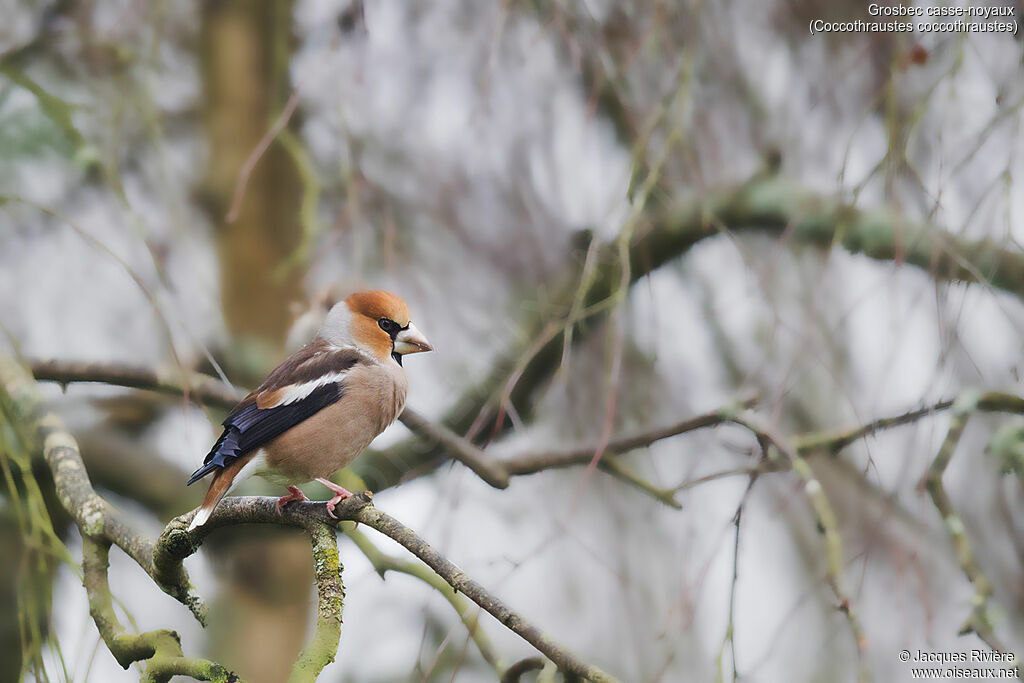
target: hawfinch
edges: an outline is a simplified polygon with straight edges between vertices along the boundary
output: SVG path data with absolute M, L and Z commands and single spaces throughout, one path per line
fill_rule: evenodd
M 428 341 L 410 321 L 408 310 L 401 298 L 387 292 L 375 291 L 353 294 L 332 307 L 316 337 L 274 369 L 257 389 L 240 402 L 223 422 L 224 430 L 201 466 L 190 476 L 189 485 L 212 473 L 212 483 L 189 529 L 203 525 L 234 483 L 254 474 L 286 485 L 290 494 L 279 499 L 278 508 L 293 500 L 308 500 L 295 484 L 316 480 L 336 494 L 326 504 L 331 516 L 336 504 L 352 494 L 327 478 L 350 463 L 372 440 L 394 421 L 404 408 L 409 383 L 402 366 L 402 355 L 432 350 Z

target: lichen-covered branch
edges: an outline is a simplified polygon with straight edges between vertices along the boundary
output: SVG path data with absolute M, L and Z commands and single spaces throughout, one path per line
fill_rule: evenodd
M 323 504 L 291 505 L 278 515 L 275 498 L 249 497 L 230 497 L 220 502 L 210 522 L 190 532 L 188 527 L 195 510 L 170 521 L 157 540 L 154 555 L 154 568 L 158 577 L 172 577 L 182 570 L 184 559 L 197 551 L 205 537 L 213 530 L 227 526 L 252 523 L 279 524 L 303 529 L 310 536 L 318 598 L 317 618 L 314 635 L 300 654 L 289 677 L 290 683 L 305 683 L 315 681 L 325 667 L 334 661 L 340 641 L 344 592 L 335 529 L 336 520 L 330 519 Z
M 270 497 L 228 497 L 221 502 L 207 523 L 190 532 L 186 529 L 195 511 L 172 520 L 157 542 L 160 566 L 169 571 L 197 550 L 206 536 L 218 528 L 248 523 L 276 524 L 307 529 L 322 525 L 334 527 L 342 520 L 356 521 L 385 534 L 405 547 L 439 575 L 456 591 L 463 594 L 497 619 L 502 624 L 529 642 L 567 674 L 598 682 L 609 682 L 617 680 L 597 667 L 584 662 L 537 627 L 509 608 L 408 528 L 373 505 L 370 492 L 364 492 L 341 502 L 335 509 L 336 519 L 331 518 L 322 504 L 310 502 L 291 503 L 279 515 L 275 499 Z
M 126 634 L 116 618 L 107 576 L 109 547 L 115 543 L 149 573 L 163 590 L 187 606 L 201 623 L 205 621 L 205 607 L 193 589 L 183 567 L 158 575 L 153 555 L 154 543 L 133 527 L 123 514 L 100 497 L 93 489 L 76 444 L 56 415 L 46 412 L 31 376 L 10 359 L 0 356 L 0 388 L 13 414 L 7 418 L 34 433 L 52 474 L 57 497 L 78 528 L 83 539 L 83 581 L 89 597 L 90 613 L 102 638 L 119 664 L 126 668 L 135 661 L 144 661 L 146 665 L 143 680 L 162 683 L 177 675 L 187 675 L 197 679 L 224 682 L 238 680 L 236 675 L 215 662 L 184 657 L 178 635 L 168 629 L 133 635 Z
M 317 621 L 313 638 L 302 651 L 294 666 L 289 683 L 308 683 L 316 680 L 322 670 L 334 661 L 341 635 L 342 609 L 345 592 L 341 577 L 341 569 L 335 529 L 325 524 L 317 524 L 305 528 L 311 540 L 314 563 L 314 574 L 318 595 Z
M 89 611 L 105 644 L 118 663 L 126 670 L 133 662 L 145 662 L 146 666 L 142 680 L 160 683 L 168 681 L 175 675 L 186 675 L 198 680 L 226 683 L 240 680 L 237 676 L 219 664 L 205 659 L 184 657 L 178 633 L 165 629 L 133 635 L 127 634 L 117 619 L 113 607 L 113 600 L 108 581 L 109 551 L 110 541 L 83 534 L 83 582 L 88 595 Z
M 817 452 L 826 452 L 834 455 L 859 440 L 883 430 L 912 423 L 924 418 L 946 411 L 954 405 L 954 400 L 942 400 L 930 406 L 909 411 L 896 416 L 880 418 L 850 429 L 834 433 L 822 434 L 808 434 L 797 439 L 795 446 L 801 454 L 805 455 Z M 1017 395 L 1001 392 L 985 392 L 977 396 L 976 410 L 987 412 L 1000 412 L 1016 414 L 1024 414 L 1024 399 Z
M 62 505 L 75 521 L 83 536 L 106 539 L 119 547 L 155 579 L 162 590 L 187 606 L 201 623 L 205 623 L 206 609 L 198 595 L 194 590 L 183 567 L 179 572 L 158 577 L 153 564 L 153 542 L 126 520 L 122 513 L 96 494 L 91 485 L 75 441 L 64 429 L 59 419 L 51 413 L 38 420 L 38 429 L 43 441 L 43 454 L 53 473 L 55 488 Z
M 74 520 L 83 535 L 108 540 L 119 547 L 153 577 L 164 591 L 188 607 L 200 622 L 205 622 L 205 607 L 191 585 L 183 569 L 178 573 L 157 577 L 153 562 L 153 542 L 134 527 L 123 514 L 98 495 L 93 488 L 74 438 L 64 429 L 61 419 L 53 413 L 47 413 L 38 395 L 33 378 L 16 363 L 5 357 L 0 357 L 0 386 L 15 405 L 21 406 L 20 419 L 35 431 L 38 442 L 42 444 L 43 455 L 53 475 L 55 488 L 62 506 Z

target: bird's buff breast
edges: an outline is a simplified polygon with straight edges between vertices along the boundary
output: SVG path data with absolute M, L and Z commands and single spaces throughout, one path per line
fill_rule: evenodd
M 266 472 L 255 472 L 269 478 L 286 480 L 290 483 L 304 482 L 319 477 L 327 478 L 350 463 L 389 425 L 395 420 L 404 407 L 407 391 L 407 382 L 403 372 L 399 367 L 374 366 L 355 370 L 346 378 L 344 395 L 338 402 L 323 409 L 270 442 L 263 448 Z

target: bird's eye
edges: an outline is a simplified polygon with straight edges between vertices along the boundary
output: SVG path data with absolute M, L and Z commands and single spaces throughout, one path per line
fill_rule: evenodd
M 401 325 L 390 319 L 385 317 L 378 320 L 378 325 L 394 340 L 401 329 Z

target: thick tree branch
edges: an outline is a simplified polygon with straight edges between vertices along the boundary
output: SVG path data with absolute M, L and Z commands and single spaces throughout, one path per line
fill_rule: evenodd
M 184 559 L 195 552 L 209 533 L 219 528 L 249 523 L 276 524 L 307 529 L 323 525 L 334 527 L 342 520 L 356 521 L 385 534 L 405 547 L 439 575 L 456 591 L 468 597 L 508 628 L 528 641 L 566 673 L 599 682 L 616 681 L 613 677 L 594 666 L 585 663 L 538 628 L 513 611 L 401 523 L 373 506 L 369 492 L 364 492 L 341 502 L 335 509 L 336 519 L 329 517 L 323 504 L 311 502 L 291 503 L 279 514 L 274 497 L 229 497 L 224 499 L 206 524 L 190 532 L 186 529 L 195 510 L 171 521 L 158 541 L 157 563 L 163 570 L 173 573 Z
M 168 630 L 153 631 L 135 635 L 126 634 L 117 619 L 113 607 L 113 601 L 108 580 L 109 552 L 110 542 L 83 534 L 83 582 L 88 595 L 90 613 L 105 644 L 119 664 L 126 669 L 135 661 L 146 661 L 146 666 L 143 681 L 168 682 L 173 675 L 185 675 L 200 680 L 226 683 L 239 680 L 237 676 L 220 665 L 205 659 L 184 658 L 178 634 Z

